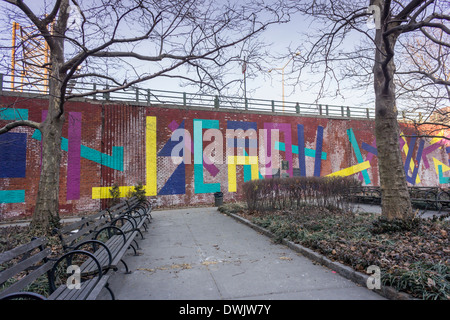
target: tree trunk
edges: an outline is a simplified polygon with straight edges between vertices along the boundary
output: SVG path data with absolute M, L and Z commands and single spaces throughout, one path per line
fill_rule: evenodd
M 409 219 L 412 215 L 412 210 L 402 158 L 399 142 L 399 125 L 397 119 L 398 112 L 396 107 L 394 77 L 395 69 L 395 65 L 393 57 L 393 51 L 398 35 L 392 34 L 385 38 L 382 33 L 386 31 L 384 28 L 377 30 L 375 39 L 377 46 L 377 50 L 375 55 L 374 76 L 375 102 L 376 113 L 375 122 L 375 131 L 378 155 L 378 161 L 381 191 L 382 195 L 382 215 L 390 220 L 395 219 Z
M 61 88 L 57 80 L 50 80 L 49 93 L 49 107 L 46 119 L 41 125 L 42 160 L 40 178 L 35 208 L 30 228 L 33 233 L 38 234 L 49 234 L 54 228 L 59 226 L 59 183 L 61 156 L 61 145 L 62 129 L 64 122 L 64 116 L 59 116 L 60 105 L 59 90 Z

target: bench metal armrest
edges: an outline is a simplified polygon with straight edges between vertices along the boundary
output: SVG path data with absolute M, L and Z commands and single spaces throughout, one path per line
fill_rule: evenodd
M 73 250 L 61 256 L 53 266 L 53 267 L 49 272 L 49 280 L 50 290 L 52 294 L 56 289 L 57 289 L 55 283 L 55 272 L 59 266 L 60 263 L 66 260 L 67 262 L 71 261 L 71 256 L 76 255 L 85 255 L 92 259 L 95 263 L 97 267 L 98 276 L 97 277 L 97 283 L 98 283 L 103 275 L 102 267 L 101 266 L 99 262 L 93 254 L 87 251 L 81 250 Z
M 96 234 L 95 235 L 94 240 L 98 240 L 97 238 L 99 234 L 101 234 L 103 231 L 108 230 L 108 235 L 110 236 L 110 232 L 109 230 L 113 230 L 117 232 L 118 232 L 118 234 L 122 235 L 123 240 L 124 244 L 125 244 L 127 240 L 124 231 L 119 228 L 113 225 L 108 225 L 110 226 L 103 227 L 102 229 L 98 230 Z
M 109 260 L 109 266 L 111 265 L 112 261 L 112 255 L 110 250 L 106 244 L 101 241 L 97 240 L 89 240 L 85 241 L 76 245 L 74 249 L 75 250 L 79 250 L 80 246 L 81 248 L 82 246 L 90 243 L 99 245 L 101 246 L 107 251 Z M 95 247 L 94 250 L 96 250 Z
M 47 300 L 47 298 L 37 293 L 31 292 L 17 292 L 6 295 L 0 299 L 1 300 L 11 300 L 20 299 L 39 300 Z

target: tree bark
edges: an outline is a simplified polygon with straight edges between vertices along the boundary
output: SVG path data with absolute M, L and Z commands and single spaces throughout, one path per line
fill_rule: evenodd
M 45 121 L 40 125 L 42 149 L 42 155 L 41 172 L 35 208 L 32 221 L 30 225 L 31 229 L 41 234 L 49 234 L 55 227 L 59 226 L 59 183 L 61 156 L 61 144 L 62 130 L 64 122 L 64 116 L 58 116 L 59 113 L 60 99 L 58 95 L 60 88 L 56 80 L 50 80 L 50 91 L 49 107 Z
M 381 191 L 382 195 L 382 215 L 390 220 L 395 219 L 407 219 L 412 217 L 412 210 L 399 142 L 399 136 L 400 132 L 397 117 L 398 113 L 396 105 L 394 78 L 395 69 L 394 56 L 394 48 L 398 35 L 394 34 L 388 36 L 382 35 L 386 31 L 383 27 L 382 29 L 377 30 L 375 39 L 377 47 L 375 55 L 374 76 L 375 104 L 376 119 L 375 124 L 375 131 L 378 155 L 378 161 Z M 384 11 L 384 1 L 379 1 L 380 6 Z

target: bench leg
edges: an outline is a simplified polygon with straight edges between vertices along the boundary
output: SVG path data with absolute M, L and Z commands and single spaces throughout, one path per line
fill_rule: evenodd
M 125 267 L 126 271 L 125 270 L 125 274 L 131 274 L 131 272 L 130 272 L 128 267 L 124 260 L 122 259 L 120 260 Z
M 115 300 L 115 296 L 113 292 L 109 286 L 109 284 L 108 282 L 105 286 L 106 290 L 107 289 L 111 296 L 112 300 Z
M 137 252 L 135 247 L 131 244 L 130 243 L 129 249 L 131 247 L 133 250 L 135 255 L 137 255 Z
M 133 240 L 134 244 L 135 242 L 136 248 L 136 249 L 140 249 L 140 248 L 136 240 Z M 136 253 L 136 252 L 135 251 L 135 253 Z

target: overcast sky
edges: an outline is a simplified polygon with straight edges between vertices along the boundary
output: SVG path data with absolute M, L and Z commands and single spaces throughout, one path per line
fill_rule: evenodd
M 308 33 L 309 23 L 303 16 L 294 16 L 289 23 L 278 25 L 272 25 L 263 33 L 261 37 L 265 42 L 270 43 L 269 49 L 272 54 L 277 55 L 284 55 L 289 53 L 288 47 L 295 48 L 304 40 L 302 33 Z M 268 68 L 280 68 L 288 62 L 289 58 L 287 57 L 273 60 L 265 71 L 263 69 L 256 79 L 247 79 L 247 97 L 251 98 L 282 101 L 282 78 L 281 71 L 274 70 L 270 74 Z M 284 88 L 286 101 L 311 103 L 315 101 L 317 97 L 316 92 L 308 91 L 298 85 L 293 86 L 288 79 L 288 74 L 295 62 L 291 61 L 285 70 L 285 74 L 286 80 Z M 342 92 L 344 98 L 339 97 L 321 98 L 318 103 L 327 104 L 351 106 L 364 104 L 369 98 L 351 90 Z M 184 88 L 179 86 L 179 80 L 163 78 L 159 78 L 140 85 L 154 89 L 177 91 L 190 91 L 195 92 L 194 88 Z M 51 5 L 51 1 L 29 1 L 25 2 L 34 10 L 38 9 L 42 14 L 43 4 L 46 2 Z M 11 35 L 10 31 L 3 25 L 1 39 L 7 39 Z M 236 77 L 244 78 L 240 68 L 236 68 Z M 236 95 L 242 97 L 243 93 L 243 89 L 237 89 Z M 314 77 L 314 74 L 302 74 L 303 80 L 307 77 Z M 365 107 L 373 108 L 373 105 L 365 105 Z

